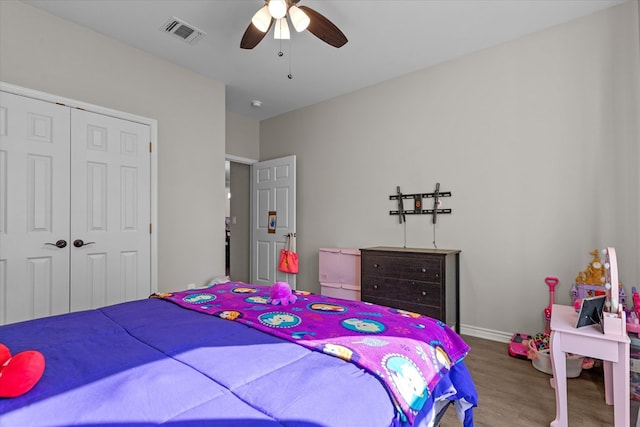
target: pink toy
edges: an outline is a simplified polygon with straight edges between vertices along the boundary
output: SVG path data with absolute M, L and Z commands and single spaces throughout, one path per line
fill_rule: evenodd
M 582 299 L 577 299 L 573 302 L 573 306 L 576 312 L 579 312 L 581 308 L 582 304 Z
M 552 308 L 553 303 L 554 305 L 554 300 L 555 286 L 559 283 L 559 279 L 555 277 L 545 277 L 545 281 L 549 288 L 550 292 L 550 301 L 548 306 L 544 309 L 545 321 L 546 319 L 545 328 L 545 333 L 550 334 L 550 323 Z
M 528 347 L 529 340 L 534 339 L 531 335 L 520 333 L 515 333 L 512 337 L 509 344 L 508 349 L 509 355 L 513 357 L 517 357 L 525 359 L 527 358 L 529 348 Z
M 637 291 L 636 287 L 632 287 L 632 297 L 633 305 L 632 309 L 628 312 L 626 320 L 626 328 L 627 332 L 640 333 L 640 315 L 639 317 L 640 309 L 640 295 Z M 639 378 L 640 378 L 640 374 L 636 374 Z M 639 398 L 635 400 L 640 400 Z
M 270 293 L 270 297 L 267 302 L 275 305 L 281 304 L 285 306 L 296 301 L 297 297 L 293 294 L 289 284 L 285 282 L 276 282 L 271 286 Z
M 632 287 L 632 288 L 633 310 L 636 314 L 639 318 L 640 316 L 640 295 L 637 291 L 636 287 Z

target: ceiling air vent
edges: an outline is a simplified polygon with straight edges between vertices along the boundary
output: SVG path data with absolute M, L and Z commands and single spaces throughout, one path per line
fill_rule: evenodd
M 173 17 L 165 23 L 161 29 L 165 32 L 171 34 L 180 39 L 190 44 L 193 44 L 201 37 L 206 35 L 206 33 L 189 24 L 182 20 L 175 17 Z

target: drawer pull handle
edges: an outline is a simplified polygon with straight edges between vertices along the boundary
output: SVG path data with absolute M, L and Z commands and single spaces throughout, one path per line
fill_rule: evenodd
M 378 289 L 378 285 L 376 284 L 374 285 L 373 286 L 374 289 Z
M 426 271 L 426 268 L 422 268 L 421 271 L 422 273 L 426 273 L 427 269 Z
M 423 291 L 421 292 L 422 296 L 427 296 L 427 292 L 425 291 Z
M 375 263 L 377 264 L 373 264 L 374 269 L 375 268 L 378 268 L 379 266 L 379 264 Z

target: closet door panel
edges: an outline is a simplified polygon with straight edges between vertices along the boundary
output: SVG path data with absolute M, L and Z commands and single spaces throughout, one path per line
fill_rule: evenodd
M 67 107 L 5 92 L 0 92 L 0 325 L 69 311 L 69 241 L 70 171 L 69 155 L 70 149 L 70 111 Z
M 83 246 L 71 248 L 72 277 L 71 282 L 71 309 L 75 311 L 147 297 L 151 293 L 150 272 L 150 154 L 149 150 L 150 134 L 149 126 L 142 124 L 75 109 L 72 113 L 72 145 L 71 166 L 72 180 L 71 241 L 82 240 Z

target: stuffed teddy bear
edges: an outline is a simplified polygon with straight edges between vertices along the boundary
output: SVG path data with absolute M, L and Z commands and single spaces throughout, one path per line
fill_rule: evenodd
M 39 381 L 43 374 L 45 366 L 45 361 L 44 356 L 40 352 L 33 350 L 24 351 L 19 353 L 12 357 L 8 348 L 4 345 L 0 343 L 0 398 L 9 398 L 19 396 L 31 390 L 35 384 Z
M 297 297 L 293 294 L 289 284 L 285 282 L 275 282 L 270 289 L 270 298 L 266 301 L 274 305 L 281 304 L 285 306 L 296 301 Z

